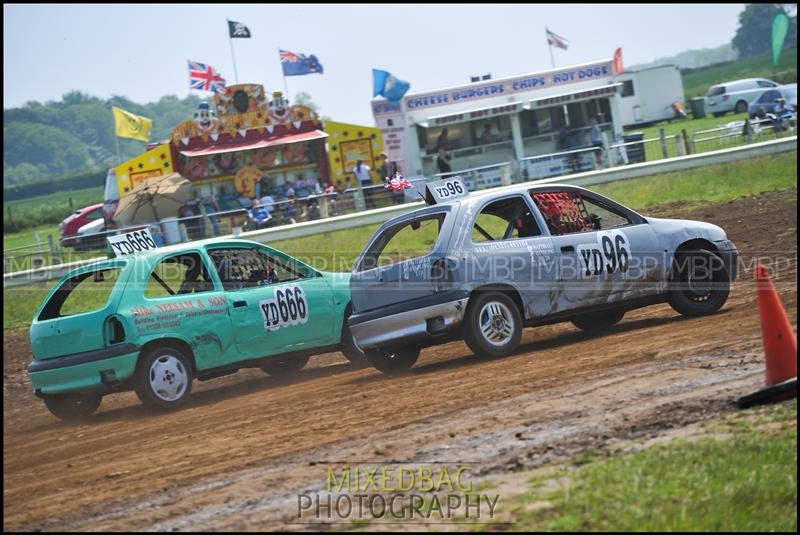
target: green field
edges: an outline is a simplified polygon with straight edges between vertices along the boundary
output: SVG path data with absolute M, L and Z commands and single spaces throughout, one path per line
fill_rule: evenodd
M 678 439 L 637 452 L 617 455 L 605 460 L 596 460 L 614 452 L 598 452 L 594 455 L 585 454 L 573 463 L 583 465 L 577 469 L 564 468 L 552 478 L 536 478 L 529 482 L 532 490 L 514 499 L 513 530 L 548 531 L 710 531 L 797 532 L 797 404 L 796 400 L 789 403 L 737 412 L 708 424 L 699 438 L 692 440 Z M 561 478 L 556 490 L 544 491 L 555 478 Z M 547 504 L 537 510 L 525 511 L 531 503 Z
M 638 210 L 657 204 L 677 201 L 694 202 L 719 202 L 768 191 L 789 188 L 797 185 L 797 152 L 782 154 L 725 164 L 718 164 L 690 170 L 627 180 L 590 188 Z M 268 243 L 274 247 L 283 250 L 320 269 L 331 271 L 350 271 L 355 259 L 379 225 L 375 224 L 331 233 L 324 233 L 297 239 Z M 4 328 L 29 324 L 37 308 L 54 282 L 50 281 L 17 287 L 4 290 Z M 407 251 L 415 247 L 411 235 L 401 248 Z
M 773 76 L 771 53 L 764 54 L 750 58 L 741 59 L 726 65 L 707 68 L 683 74 L 683 83 L 686 101 L 695 97 L 704 96 L 711 85 L 739 79 L 752 78 L 767 78 L 779 83 L 795 83 L 797 79 L 797 48 L 790 48 L 782 50 L 779 64 L 776 68 Z
M 35 228 L 39 230 L 54 229 L 56 239 L 58 237 L 57 226 L 64 218 L 74 211 L 90 205 L 103 202 L 103 186 L 68 192 L 61 192 L 49 195 L 12 201 L 4 202 L 4 249 L 11 247 L 7 242 L 8 234 L 24 229 Z

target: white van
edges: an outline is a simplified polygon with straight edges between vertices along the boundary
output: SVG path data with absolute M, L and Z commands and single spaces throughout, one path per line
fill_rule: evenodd
M 749 104 L 761 95 L 765 89 L 777 87 L 779 84 L 770 80 L 758 78 L 752 78 L 733 81 L 716 85 L 710 87 L 705 97 L 705 110 L 718 117 L 730 111 L 737 113 L 747 112 Z

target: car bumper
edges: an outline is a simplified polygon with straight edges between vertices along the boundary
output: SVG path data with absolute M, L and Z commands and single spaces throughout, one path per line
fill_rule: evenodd
M 739 254 L 737 249 L 731 241 L 727 240 L 715 242 L 718 251 L 718 255 L 721 257 L 730 276 L 730 280 L 732 281 L 736 279 L 738 275 L 738 267 Z
M 450 332 L 460 324 L 464 318 L 469 294 L 463 290 L 452 290 L 417 299 L 371 312 L 351 316 L 348 321 L 351 331 L 360 347 L 367 349 L 431 340 Z
M 51 359 L 32 361 L 28 367 L 28 373 L 36 395 L 58 394 L 78 392 L 111 390 L 134 374 L 140 347 L 133 344 L 122 344 L 121 346 L 97 351 L 82 353 Z

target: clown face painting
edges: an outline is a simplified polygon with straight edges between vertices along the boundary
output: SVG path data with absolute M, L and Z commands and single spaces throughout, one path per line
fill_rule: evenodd
M 198 106 L 197 110 L 194 115 L 194 124 L 201 133 L 207 133 L 217 128 L 219 122 L 214 111 L 212 110 L 207 102 L 203 101 Z
M 185 165 L 182 173 L 186 178 L 193 179 L 197 179 L 204 178 L 207 170 L 207 164 L 206 157 L 202 156 L 197 157 L 188 158 Z
M 269 103 L 268 110 L 268 115 L 274 123 L 281 124 L 288 122 L 290 120 L 291 112 L 291 107 L 281 91 L 275 91 L 273 94 L 273 100 Z

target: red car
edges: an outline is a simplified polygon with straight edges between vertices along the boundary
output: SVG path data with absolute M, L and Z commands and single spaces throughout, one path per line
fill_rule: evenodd
M 79 229 L 83 226 L 95 220 L 103 218 L 103 203 L 88 206 L 76 211 L 65 219 L 59 226 L 60 241 L 63 246 L 70 247 L 75 246 L 75 237 Z

